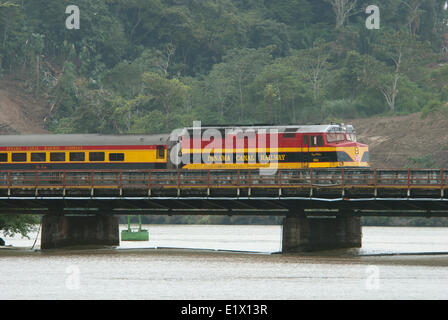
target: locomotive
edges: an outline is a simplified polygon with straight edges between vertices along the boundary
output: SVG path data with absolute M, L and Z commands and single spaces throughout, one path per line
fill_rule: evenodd
M 355 129 L 351 125 L 335 124 L 326 125 L 250 126 L 215 126 L 183 128 L 175 134 L 141 135 L 62 134 L 26 135 L 0 135 L 0 169 L 5 170 L 19 169 L 58 170 L 99 170 L 118 169 L 129 170 L 152 169 L 168 169 L 179 168 L 187 170 L 206 169 L 249 169 L 264 168 L 273 165 L 280 169 L 352 167 L 369 167 L 369 153 L 367 145 L 357 142 Z

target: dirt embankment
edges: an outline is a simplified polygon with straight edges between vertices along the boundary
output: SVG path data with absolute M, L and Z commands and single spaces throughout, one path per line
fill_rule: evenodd
M 358 140 L 369 145 L 370 157 L 372 167 L 381 168 L 402 168 L 406 166 L 415 167 L 415 162 L 409 160 L 409 158 L 417 158 L 421 159 L 426 156 L 429 161 L 424 162 L 434 168 L 448 168 L 448 115 L 444 113 L 435 113 L 430 115 L 425 119 L 422 120 L 419 113 L 402 116 L 382 117 L 365 119 L 347 120 L 346 123 L 350 123 L 354 125 L 358 135 Z
M 48 105 L 44 99 L 35 96 L 31 93 L 26 92 L 23 81 L 15 80 L 0 80 L 0 134 L 15 134 L 48 133 L 48 131 L 44 129 L 44 118 L 48 111 Z

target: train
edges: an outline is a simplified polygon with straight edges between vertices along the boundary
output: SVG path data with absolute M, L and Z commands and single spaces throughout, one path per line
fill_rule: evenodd
M 336 124 L 324 125 L 298 125 L 222 126 L 189 127 L 177 130 L 175 134 L 138 135 L 66 134 L 11 135 L 0 135 L 0 170 L 102 170 L 115 169 L 130 170 L 153 169 L 183 169 L 187 170 L 210 169 L 223 169 L 230 170 L 268 168 L 289 169 L 308 168 L 369 167 L 369 153 L 368 146 L 357 141 L 355 129 L 350 125 Z

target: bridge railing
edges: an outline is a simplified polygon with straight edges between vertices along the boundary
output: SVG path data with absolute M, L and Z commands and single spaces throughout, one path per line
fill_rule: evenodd
M 258 187 L 273 188 L 316 187 L 345 188 L 353 186 L 373 187 L 430 188 L 448 188 L 448 170 L 439 169 L 338 169 L 281 169 L 271 174 L 262 174 L 258 169 L 248 170 L 108 170 L 16 170 L 12 171 L 0 170 L 0 188 L 132 188 L 164 188 L 168 187 L 185 188 L 211 187 L 230 188 Z

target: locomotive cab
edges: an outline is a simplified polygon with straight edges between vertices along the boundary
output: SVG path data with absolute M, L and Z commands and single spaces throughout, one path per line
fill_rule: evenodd
M 332 147 L 336 149 L 337 161 L 339 162 L 338 167 L 369 167 L 369 159 L 368 146 L 364 144 L 357 142 L 357 138 L 356 133 L 352 125 L 345 126 L 342 124 L 332 128 L 325 135 L 327 147 Z

